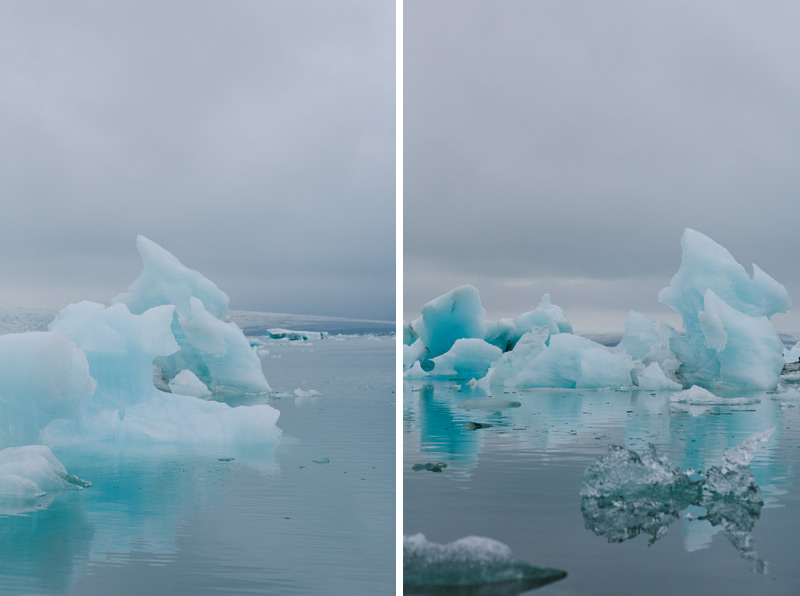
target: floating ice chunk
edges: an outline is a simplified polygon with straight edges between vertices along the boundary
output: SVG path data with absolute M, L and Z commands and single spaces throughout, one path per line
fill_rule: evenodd
M 473 338 L 457 339 L 448 352 L 435 358 L 431 361 L 434 366 L 428 374 L 440 377 L 454 377 L 462 379 L 479 378 L 485 376 L 493 362 L 500 358 L 503 351 L 481 339 Z
M 675 403 L 699 406 L 726 405 L 750 405 L 760 403 L 760 399 L 748 397 L 720 397 L 701 387 L 695 385 L 689 389 L 676 393 L 670 397 L 670 402 Z
M 10 495 L 28 498 L 38 497 L 48 493 L 69 490 L 79 490 L 92 484 L 69 474 L 59 460 L 54 456 L 49 448 L 43 445 L 27 445 L 29 446 L 10 447 L 0 451 L 0 495 Z
M 284 339 L 292 341 L 299 341 L 320 340 L 328 338 L 328 332 L 302 331 L 297 331 L 279 328 L 267 329 L 268 336 L 272 339 Z
M 143 263 L 143 270 L 139 278 L 130 285 L 128 291 L 113 299 L 114 304 L 120 302 L 126 304 L 132 313 L 139 314 L 155 306 L 174 304 L 178 316 L 188 319 L 191 315 L 190 297 L 195 297 L 201 300 L 206 310 L 217 318 L 227 317 L 229 313 L 229 297 L 212 282 L 196 271 L 188 269 L 173 255 L 154 242 L 140 235 L 136 240 L 136 246 Z
M 771 389 L 777 385 L 782 363 L 782 346 L 768 318 L 774 313 L 788 311 L 791 305 L 786 288 L 754 265 L 752 279 L 724 248 L 696 231 L 687 228 L 682 238 L 683 262 L 669 285 L 659 293 L 659 300 L 675 309 L 682 317 L 686 335 L 672 337 L 670 348 L 681 362 L 680 371 L 687 385 L 696 384 L 715 391 L 734 388 Z
M 705 488 L 714 493 L 725 496 L 740 493 L 741 486 L 733 488 L 729 481 L 751 462 L 759 443 L 766 443 L 775 431 L 775 427 L 770 427 L 762 432 L 753 434 L 736 446 L 726 451 L 723 456 L 723 464 L 718 468 L 710 468 L 716 472 L 713 476 L 709 475 Z
M 39 442 L 39 431 L 51 420 L 57 417 L 79 417 L 81 401 L 93 394 L 97 383 L 90 375 L 89 366 L 85 353 L 77 347 L 75 343 L 60 333 L 41 332 L 0 335 L 0 446 L 31 444 Z
M 642 454 L 617 446 L 610 446 L 607 454 L 600 457 L 587 468 L 581 487 L 581 507 L 586 527 L 611 542 L 621 542 L 643 533 L 649 534 L 651 544 L 666 534 L 669 526 L 685 510 L 704 512 L 698 519 L 709 522 L 712 527 L 721 526 L 726 536 L 743 558 L 753 561 L 755 572 L 766 572 L 766 563 L 758 558 L 753 546 L 751 531 L 763 505 L 758 487 L 748 466 L 758 444 L 767 440 L 775 429 L 770 428 L 746 439 L 724 454 L 722 466 L 713 466 L 703 475 L 690 470 L 680 471 L 651 444 Z
M 403 549 L 403 571 L 404 593 L 429 592 L 436 589 L 499 584 L 510 584 L 508 594 L 517 593 L 545 585 L 566 577 L 567 573 L 563 570 L 536 567 L 516 557 L 508 546 L 498 541 L 483 537 L 470 536 L 445 544 L 439 544 L 427 541 L 423 534 L 404 536 Z
M 420 324 L 415 326 L 423 345 L 428 349 L 428 358 L 433 358 L 445 353 L 452 347 L 456 340 L 463 338 L 476 338 L 483 339 L 485 310 L 482 306 L 477 289 L 470 285 L 463 285 L 429 302 L 422 307 L 422 318 Z
M 169 384 L 169 389 L 174 393 L 198 397 L 206 397 L 212 395 L 212 393 L 205 384 L 201 381 L 189 369 L 183 369 Z
M 295 396 L 300 397 L 308 397 L 321 396 L 321 393 L 318 391 L 313 389 L 309 390 L 303 390 L 299 388 L 294 390 Z

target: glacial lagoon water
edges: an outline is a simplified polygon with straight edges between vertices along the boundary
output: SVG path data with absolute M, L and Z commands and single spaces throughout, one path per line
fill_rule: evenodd
M 275 394 L 262 400 L 279 409 L 282 437 L 276 448 L 250 453 L 224 448 L 206 450 L 172 446 L 118 449 L 106 446 L 72 447 L 52 450 L 69 472 L 93 483 L 91 487 L 26 501 L 0 497 L 0 594 L 172 594 L 394 594 L 395 584 L 395 453 L 394 336 L 353 335 L 310 342 L 267 341 L 261 363 Z
M 423 533 L 430 542 L 445 543 L 470 535 L 490 537 L 509 546 L 516 557 L 536 565 L 567 570 L 567 578 L 535 590 L 536 595 L 617 595 L 800 594 L 800 570 L 797 547 L 800 542 L 800 490 L 795 472 L 800 468 L 800 392 L 752 394 L 755 404 L 704 407 L 670 403 L 669 393 L 565 390 L 508 392 L 489 398 L 481 389 L 453 381 L 404 381 L 403 409 L 404 423 L 404 535 Z M 582 507 L 581 486 L 587 467 L 609 451 L 609 445 L 621 445 L 641 453 L 651 444 L 680 469 L 704 470 L 722 463 L 723 453 L 749 436 L 775 426 L 771 439 L 756 448 L 750 468 L 760 490 L 762 507 L 743 507 L 736 503 L 723 504 L 733 511 L 722 524 L 703 519 L 704 510 L 690 505 L 673 513 L 668 502 L 662 508 L 666 521 L 654 540 L 636 512 Z M 519 592 L 497 590 L 491 594 L 515 594 Z

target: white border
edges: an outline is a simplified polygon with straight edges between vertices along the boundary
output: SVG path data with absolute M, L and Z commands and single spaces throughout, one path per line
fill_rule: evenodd
M 403 0 L 395 0 L 396 4 L 396 67 L 396 168 L 395 172 L 396 182 L 396 340 L 395 393 L 396 421 L 395 431 L 396 473 L 396 594 L 402 595 L 402 542 L 403 528 L 402 437 L 402 417 L 403 405 L 402 382 L 403 282 Z

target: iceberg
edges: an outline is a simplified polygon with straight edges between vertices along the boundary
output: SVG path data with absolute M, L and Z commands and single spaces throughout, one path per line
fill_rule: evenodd
M 641 454 L 620 446 L 610 445 L 608 452 L 587 467 L 580 490 L 582 512 L 586 528 L 612 542 L 622 542 L 643 533 L 650 535 L 650 544 L 663 537 L 671 524 L 686 510 L 698 513 L 692 517 L 708 523 L 714 528 L 719 526 L 743 558 L 753 561 L 755 572 L 766 573 L 766 563 L 758 557 L 753 547 L 751 532 L 763 506 L 759 488 L 748 466 L 759 444 L 768 440 L 776 428 L 771 427 L 748 438 L 724 453 L 722 465 L 712 466 L 704 474 L 691 470 L 682 471 L 675 466 L 651 444 Z
M 457 593 L 477 593 L 482 589 L 492 589 L 491 594 L 515 594 L 543 586 L 566 577 L 567 573 L 557 569 L 536 567 L 516 557 L 508 546 L 490 538 L 470 536 L 445 544 L 430 543 L 422 533 L 403 537 L 403 572 L 404 594 L 428 594 L 449 593 L 458 588 L 462 589 Z
M 463 285 L 425 304 L 421 309 L 422 319 L 414 327 L 427 351 L 426 358 L 431 359 L 446 353 L 458 339 L 467 338 L 483 339 L 485 310 L 481 304 L 478 290 L 470 285 Z
M 786 288 L 753 264 L 752 278 L 727 250 L 706 236 L 688 228 L 681 239 L 683 255 L 680 267 L 668 286 L 659 293 L 659 300 L 675 309 L 682 316 L 685 334 L 673 336 L 669 346 L 680 362 L 680 372 L 685 386 L 698 385 L 715 392 L 737 389 L 770 390 L 777 386 L 783 364 L 783 347 L 769 319 L 775 313 L 789 311 L 791 305 Z
M 239 328 L 216 317 L 227 314 L 228 298 L 210 281 L 181 265 L 171 254 L 141 236 L 136 242 L 146 267 L 139 279 L 111 306 L 86 301 L 64 307 L 45 331 L 0 336 L 0 447 L 44 443 L 50 445 L 103 441 L 174 442 L 195 444 L 220 443 L 255 445 L 274 443 L 281 432 L 275 426 L 279 413 L 267 404 L 233 407 L 221 402 L 198 399 L 214 390 L 259 393 L 269 390 L 258 357 Z
M 119 295 L 111 302 L 125 304 L 132 314 L 140 315 L 153 308 L 163 306 L 173 306 L 171 330 L 179 348 L 157 358 L 154 363 L 167 383 L 183 370 L 188 369 L 213 392 L 267 393 L 271 389 L 263 374 L 259 357 L 237 325 L 229 320 L 229 298 L 215 284 L 197 272 L 186 268 L 177 258 L 155 243 L 139 235 L 135 243 L 143 263 L 143 272 L 129 287 L 128 292 Z
M 786 359 L 796 357 L 792 350 L 785 351 L 769 318 L 775 313 L 788 311 L 791 306 L 786 288 L 755 265 L 751 277 L 727 250 L 703 234 L 687 228 L 682 237 L 682 262 L 670 285 L 659 292 L 659 300 L 675 309 L 683 317 L 683 334 L 663 323 L 656 332 L 656 322 L 636 311 L 629 312 L 624 337 L 613 349 L 574 334 L 564 310 L 551 303 L 549 294 L 544 295 L 536 309 L 513 318 L 496 321 L 484 320 L 485 312 L 476 288 L 463 285 L 423 306 L 422 318 L 404 326 L 404 374 L 408 377 L 438 376 L 435 370 L 446 362 L 449 371 L 457 371 L 459 367 L 479 375 L 485 369 L 489 387 L 528 388 L 637 389 L 655 391 L 673 391 L 696 386 L 721 394 L 742 390 L 762 391 L 776 388 Z M 496 359 L 481 345 L 480 340 L 499 349 Z

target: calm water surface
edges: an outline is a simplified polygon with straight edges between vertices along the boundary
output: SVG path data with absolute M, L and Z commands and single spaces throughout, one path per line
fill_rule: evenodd
M 251 453 L 226 447 L 196 450 L 170 446 L 144 449 L 97 447 L 53 450 L 69 472 L 94 483 L 89 489 L 62 493 L 32 502 L 0 500 L 0 594 L 393 594 L 395 561 L 394 338 L 360 336 L 311 342 L 271 342 L 262 358 L 266 376 L 277 394 L 267 401 L 282 412 L 278 424 L 284 435 L 276 448 Z M 316 390 L 322 395 L 297 397 L 293 390 Z
M 534 591 L 537 595 L 703 594 L 800 594 L 800 491 L 794 475 L 800 464 L 800 393 L 792 396 L 761 393 L 758 404 L 738 407 L 686 408 L 670 404 L 668 395 L 645 392 L 530 391 L 501 395 L 518 406 L 473 408 L 468 400 L 485 397 L 481 390 L 447 382 L 405 382 L 404 389 L 404 534 L 424 533 L 429 541 L 446 542 L 470 535 L 486 536 L 508 544 L 517 556 L 536 565 L 564 569 L 569 577 Z M 766 563 L 766 574 L 754 572 L 754 562 L 745 558 L 718 526 L 682 515 L 670 525 L 665 536 L 649 545 L 649 536 L 643 534 L 614 543 L 588 529 L 581 510 L 580 486 L 586 467 L 615 443 L 639 451 L 652 441 L 677 467 L 703 470 L 721 463 L 723 452 L 751 434 L 775 425 L 773 437 L 758 448 L 750 467 L 761 490 L 764 507 L 752 517 L 748 548 Z M 413 471 L 414 463 L 447 462 L 443 472 Z

